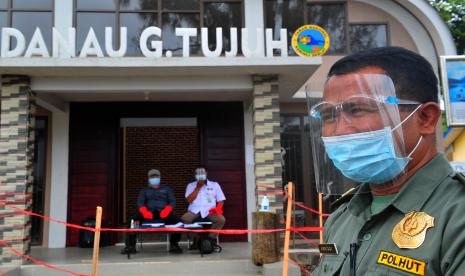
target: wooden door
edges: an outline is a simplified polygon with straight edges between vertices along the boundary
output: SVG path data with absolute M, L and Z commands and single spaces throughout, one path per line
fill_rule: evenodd
M 116 181 L 116 140 L 118 136 L 115 132 L 119 129 L 117 123 L 111 116 L 107 117 L 104 112 L 97 116 L 99 108 L 103 108 L 103 104 L 93 111 L 88 107 L 81 105 L 75 104 L 71 106 L 70 131 L 70 152 L 69 175 L 68 202 L 68 222 L 76 224 L 80 224 L 89 217 L 95 217 L 96 206 L 101 206 L 103 209 L 102 227 L 115 227 L 114 209 Z M 67 246 L 77 246 L 79 231 L 69 228 L 67 230 Z M 102 237 L 106 243 L 111 244 L 115 242 L 114 235 L 110 234 Z
M 203 151 L 202 158 L 202 162 L 208 170 L 208 178 L 219 183 L 226 197 L 226 201 L 224 209 L 224 215 L 226 219 L 225 229 L 247 229 L 247 223 L 246 189 L 245 180 L 244 149 L 243 114 L 242 103 L 230 103 L 232 104 L 215 107 L 208 108 L 208 116 L 202 119 L 202 144 Z M 247 241 L 247 235 L 221 235 L 221 241 Z

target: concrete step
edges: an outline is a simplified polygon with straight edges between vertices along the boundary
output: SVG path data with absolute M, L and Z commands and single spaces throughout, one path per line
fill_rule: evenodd
M 266 263 L 263 267 L 262 271 L 262 275 L 269 276 L 280 276 L 282 275 L 283 265 L 283 261 L 275 263 L 267 264 Z M 299 268 L 289 263 L 288 268 L 288 276 L 300 276 L 301 272 Z
M 197 276 L 214 275 L 222 275 L 226 276 L 241 275 L 247 276 L 254 275 L 261 275 L 261 268 L 254 265 L 249 260 L 226 260 L 222 261 L 216 260 L 180 261 L 172 260 L 174 261 L 154 262 L 135 262 L 113 263 L 104 263 L 99 265 L 99 271 L 98 275 L 106 275 L 110 276 L 117 275 L 132 275 L 136 276 L 151 275 L 164 275 L 168 276 L 181 275 Z M 37 276 L 35 275 L 59 276 L 66 275 L 66 273 L 55 271 L 36 265 L 22 265 L 20 275 L 23 276 Z M 92 264 L 61 264 L 56 267 L 84 274 L 91 274 Z
M 251 243 L 222 243 L 223 251 L 219 253 L 214 253 L 201 257 L 198 250 L 187 250 L 187 244 L 180 244 L 184 250 L 184 254 L 171 254 L 167 252 L 165 243 L 144 243 L 143 248 L 138 247 L 138 253 L 133 255 L 128 259 L 126 255 L 119 254 L 123 246 L 102 247 L 100 251 L 99 275 L 157 275 L 214 276 L 218 275 L 237 276 L 262 275 L 262 267 L 255 266 L 251 261 Z M 92 248 L 74 248 L 51 249 L 47 248 L 32 248 L 31 256 L 48 264 L 64 269 L 84 274 L 91 274 Z M 63 272 L 54 271 L 36 264 L 26 264 L 21 266 L 20 275 L 30 276 L 41 275 L 53 276 L 58 275 L 70 275 Z
M 222 243 L 223 252 L 201 256 L 197 250 L 187 250 L 186 245 L 180 244 L 184 250 L 183 254 L 171 254 L 167 252 L 165 243 L 144 243 L 143 248 L 138 247 L 138 253 L 133 255 L 128 259 L 126 255 L 119 254 L 123 246 L 102 247 L 100 251 L 98 275 L 106 275 L 110 276 L 129 275 L 139 276 L 146 275 L 155 275 L 172 276 L 176 275 L 189 276 L 247 276 L 256 275 L 277 276 L 282 274 L 282 262 L 267 264 L 262 267 L 254 265 L 251 260 L 251 243 Z M 92 248 L 78 248 L 74 247 L 57 249 L 41 248 L 33 248 L 30 253 L 32 257 L 59 268 L 82 274 L 90 275 L 92 270 Z M 7 275 L 16 276 L 56 276 L 71 275 L 65 272 L 55 271 L 39 265 L 28 263 L 17 269 L 9 271 Z M 300 269 L 289 263 L 289 276 L 300 276 Z M 301 256 L 295 256 L 297 260 L 302 260 Z

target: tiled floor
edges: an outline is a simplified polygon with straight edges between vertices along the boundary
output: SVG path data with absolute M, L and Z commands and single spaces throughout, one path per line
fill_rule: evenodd
M 177 261 L 193 261 L 205 259 L 212 260 L 251 260 L 251 243 L 243 243 L 221 243 L 223 250 L 221 253 L 217 253 L 206 255 L 202 259 L 198 250 L 187 250 L 187 244 L 180 243 L 181 248 L 183 248 L 183 254 L 171 254 L 167 252 L 165 243 L 144 243 L 142 250 L 138 244 L 137 248 L 139 252 L 131 255 L 131 259 L 128 259 L 126 255 L 119 254 L 124 245 L 101 247 L 99 257 L 100 263 L 142 262 L 160 262 L 176 260 Z M 33 247 L 31 251 L 31 256 L 47 263 L 56 264 L 65 264 L 90 263 L 92 259 L 92 248 L 84 248 L 74 247 L 55 249 Z
M 165 244 L 149 244 L 145 243 L 143 249 L 139 253 L 132 255 L 130 259 L 120 253 L 123 246 L 114 246 L 101 248 L 100 254 L 99 275 L 185 275 L 192 276 L 201 275 L 205 276 L 224 275 L 261 275 L 261 268 L 256 266 L 251 263 L 251 244 L 247 243 L 222 243 L 223 250 L 221 253 L 217 253 L 206 255 L 202 258 L 197 250 L 190 251 L 186 250 L 186 244 L 180 244 L 184 250 L 184 254 L 171 254 L 167 253 Z M 87 249 L 74 247 L 72 248 L 57 249 L 39 248 L 32 248 L 31 252 L 31 256 L 46 263 L 70 270 L 85 274 L 90 274 L 91 270 L 92 248 Z M 33 264 L 22 265 L 21 275 L 66 275 L 66 273 L 60 273 L 51 271 Z

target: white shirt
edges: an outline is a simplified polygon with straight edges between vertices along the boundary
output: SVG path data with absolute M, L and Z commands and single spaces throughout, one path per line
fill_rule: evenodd
M 206 184 L 200 189 L 197 196 L 188 207 L 188 211 L 192 212 L 192 213 L 196 214 L 200 212 L 202 218 L 208 217 L 210 209 L 216 207 L 216 203 L 220 201 L 224 201 L 226 199 L 220 185 L 216 182 L 211 181 L 207 180 Z M 195 189 L 197 185 L 197 181 L 188 184 L 186 190 L 185 197 L 187 198 Z

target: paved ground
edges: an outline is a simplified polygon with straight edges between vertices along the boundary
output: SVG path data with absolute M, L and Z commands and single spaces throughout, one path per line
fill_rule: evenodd
M 206 255 L 202 259 L 198 251 L 190 251 L 186 250 L 186 244 L 180 244 L 185 253 L 179 255 L 166 253 L 166 246 L 163 242 L 162 244 L 145 244 L 138 254 L 132 255 L 131 259 L 127 259 L 126 255 L 119 254 L 123 246 L 114 246 L 101 248 L 100 256 L 99 275 L 164 275 L 168 276 L 175 275 L 201 276 L 232 275 L 261 275 L 262 268 L 256 266 L 251 263 L 251 244 L 247 243 L 221 243 L 224 252 Z M 75 248 L 56 249 L 36 248 L 31 249 L 31 255 L 35 258 L 50 264 L 55 265 L 61 268 L 70 270 L 85 274 L 91 274 L 92 249 Z M 21 275 L 68 275 L 65 273 L 56 273 L 33 264 L 22 265 Z

